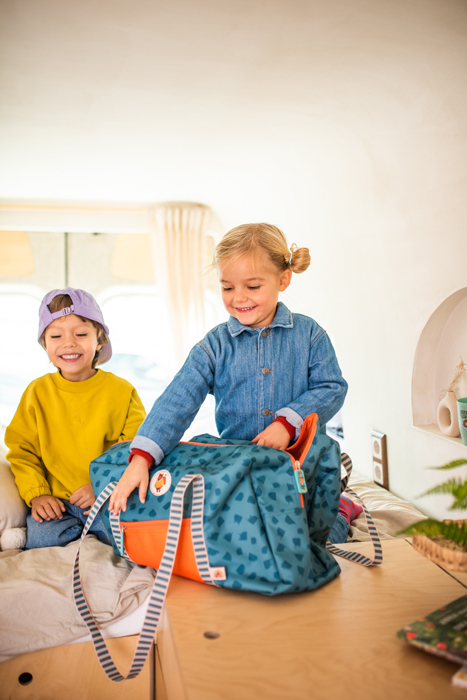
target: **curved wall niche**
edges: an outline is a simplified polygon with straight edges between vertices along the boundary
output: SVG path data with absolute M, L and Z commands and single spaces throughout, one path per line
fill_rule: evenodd
M 467 365 L 467 288 L 463 288 L 450 296 L 436 309 L 425 326 L 419 340 L 416 351 L 413 371 L 412 388 L 412 409 L 414 426 L 453 442 L 463 445 L 461 438 L 452 438 L 442 434 L 437 424 L 437 410 L 439 402 L 450 385 L 461 356 Z M 467 395 L 467 376 L 461 382 L 456 393 L 458 399 Z

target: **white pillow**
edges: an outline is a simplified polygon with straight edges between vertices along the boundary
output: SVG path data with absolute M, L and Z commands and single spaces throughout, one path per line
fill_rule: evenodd
M 7 528 L 24 527 L 26 524 L 26 517 L 28 510 L 26 504 L 20 496 L 9 464 L 6 458 L 4 449 L 0 446 L 0 536 Z

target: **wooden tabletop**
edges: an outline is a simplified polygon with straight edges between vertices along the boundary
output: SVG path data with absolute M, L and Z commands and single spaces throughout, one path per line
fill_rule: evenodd
M 450 679 L 459 666 L 414 648 L 395 637 L 399 629 L 467 592 L 463 584 L 416 552 L 406 540 L 383 541 L 384 561 L 382 566 L 368 569 L 339 558 L 342 574 L 329 584 L 314 592 L 271 597 L 216 588 L 175 577 L 171 582 L 164 615 L 158 635 L 158 650 L 168 700 L 290 700 L 311 698 L 317 700 L 351 700 L 366 697 L 376 700 L 398 700 L 402 697 L 444 700 L 467 697 L 465 692 L 451 686 Z M 348 547 L 367 554 L 372 550 L 369 542 Z

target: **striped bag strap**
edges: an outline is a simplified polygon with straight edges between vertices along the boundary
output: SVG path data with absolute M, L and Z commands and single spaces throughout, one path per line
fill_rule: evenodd
M 352 471 L 353 465 L 351 460 L 348 454 L 342 452 L 341 457 L 341 464 L 347 474 L 341 479 L 341 493 L 347 489 L 348 484 Z
M 353 496 L 358 503 L 362 506 L 365 517 L 368 530 L 373 546 L 373 557 L 369 558 L 357 552 L 353 551 L 344 550 L 332 544 L 328 541 L 326 544 L 327 549 L 333 554 L 342 557 L 366 567 L 379 565 L 383 562 L 382 546 L 375 524 L 368 510 L 365 505 L 356 493 L 352 489 L 348 487 L 348 483 L 352 469 L 352 462 L 350 458 L 346 453 L 342 453 L 341 458 L 341 462 L 346 472 L 346 476 L 341 481 L 341 492 L 346 491 Z
M 129 672 L 127 676 L 122 676 L 114 664 L 103 638 L 86 602 L 82 586 L 79 564 L 80 549 L 85 536 L 101 506 L 110 496 L 118 482 L 111 482 L 98 497 L 88 517 L 76 554 L 73 573 L 73 596 L 75 604 L 89 631 L 101 666 L 109 679 L 117 682 L 136 677 L 142 669 L 154 640 L 172 573 L 182 524 L 184 497 L 189 484 L 193 482 L 193 509 L 196 509 L 195 522 L 202 527 L 204 506 L 204 477 L 200 474 L 191 474 L 183 477 L 177 485 L 173 493 L 170 510 L 168 531 L 163 555 L 149 598 L 148 608 Z M 198 533 L 195 552 L 201 576 L 206 583 L 215 584 L 210 573 L 207 553 L 204 541 L 204 534 L 201 538 Z M 195 548 L 195 538 L 193 542 Z

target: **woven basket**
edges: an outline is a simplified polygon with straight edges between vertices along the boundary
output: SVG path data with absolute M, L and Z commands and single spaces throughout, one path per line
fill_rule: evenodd
M 467 553 L 453 550 L 438 543 L 433 541 L 424 535 L 413 535 L 412 542 L 413 547 L 427 558 L 443 568 L 453 571 L 467 572 Z

